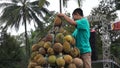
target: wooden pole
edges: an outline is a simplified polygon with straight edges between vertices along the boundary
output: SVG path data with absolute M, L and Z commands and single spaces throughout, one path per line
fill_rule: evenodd
M 61 1 L 63 0 L 59 0 L 60 2 L 60 13 L 62 13 L 62 2 Z

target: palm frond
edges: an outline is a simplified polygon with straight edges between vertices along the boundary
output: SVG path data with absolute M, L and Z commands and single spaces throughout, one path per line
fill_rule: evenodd
M 81 7 L 82 5 L 82 0 L 78 0 L 78 6 Z
M 35 1 L 29 3 L 31 6 L 38 6 L 39 5 L 39 0 Z M 47 1 L 46 0 L 41 0 L 41 1 L 45 1 L 45 2 L 43 2 L 42 4 L 44 4 L 44 5 L 49 6 L 50 3 Z M 40 3 L 41 4 L 41 3 Z M 43 6 L 42 6 L 43 7 Z
M 5 23 L 5 29 L 7 29 L 9 27 L 15 27 L 16 30 L 18 30 L 21 23 L 24 24 L 22 18 L 23 20 L 23 10 L 25 11 L 26 21 L 30 24 L 32 19 L 33 20 L 35 21 L 34 25 L 36 25 L 37 24 L 40 29 L 42 29 L 44 24 L 43 23 L 42 21 L 46 20 L 44 19 L 44 15 L 49 14 L 50 14 L 49 9 L 48 11 L 46 7 L 45 9 L 43 5 L 41 9 L 38 5 L 39 0 L 33 1 L 34 2 L 29 2 L 28 0 L 24 2 L 27 2 L 23 4 L 26 4 L 25 7 L 25 9 L 22 9 L 22 7 L 24 7 L 23 5 L 19 5 L 17 4 L 23 2 L 23 0 L 11 0 L 11 2 L 9 3 L 4 3 L 0 4 L 0 7 L 4 6 L 6 8 L 3 8 L 0 19 L 0 23 L 2 24 Z M 49 2 L 45 0 L 44 5 L 49 5 Z
M 40 9 L 39 7 L 33 7 L 29 9 L 33 12 L 35 12 L 42 20 L 44 18 L 43 13 L 47 13 L 43 11 L 46 11 L 42 9 L 44 8 L 42 8 Z
M 11 2 L 16 3 L 22 2 L 22 0 L 11 0 Z
M 43 7 L 43 8 L 40 9 L 45 13 L 51 14 L 51 13 L 48 9 Z
M 0 8 L 3 8 L 8 6 L 15 5 L 14 3 L 0 3 Z
M 50 11 L 49 10 L 45 8 L 41 8 L 42 12 L 45 14 L 50 16 L 51 15 L 52 15 Z M 45 20 L 44 16 L 43 19 Z
M 35 15 L 35 11 L 34 13 L 31 9 L 29 9 L 30 13 L 31 13 L 32 17 L 37 24 L 40 29 L 43 29 L 43 24 L 41 20 L 40 22 L 40 20 L 36 14 Z
M 69 0 L 63 0 L 63 7 L 67 7 L 67 1 Z
M 12 25 L 11 23 L 11 28 L 14 27 L 15 27 L 16 31 L 20 29 L 19 28 L 22 18 L 22 15 L 20 14 L 16 14 L 15 18 L 14 19 Z
M 31 12 L 28 10 L 31 8 L 27 7 L 26 8 L 26 19 L 29 23 L 30 25 L 30 23 L 33 18 Z
M 21 10 L 20 6 L 12 5 L 13 6 L 6 7 L 3 11 L 3 13 L 1 17 L 0 16 L 0 20 L 2 23 L 6 22 L 7 24 L 5 25 L 10 26 L 11 24 L 11 28 L 14 24 L 17 24 L 17 20 L 19 22 L 20 21 L 19 18 L 20 16 L 21 18 L 20 14 L 20 10 Z M 16 26 L 18 25 L 14 25 L 17 27 L 15 28 L 20 28 L 18 26 L 20 25 Z
M 39 8 L 43 8 L 42 7 L 45 3 L 46 0 L 39 0 L 38 4 Z
M 39 7 L 33 6 L 34 7 L 30 7 L 30 10 L 37 13 L 37 14 L 41 14 L 41 10 L 42 11 Z
M 47 1 L 45 1 L 45 5 L 49 6 L 51 4 Z
M 38 2 L 40 1 L 32 1 L 34 2 L 29 2 L 29 7 L 36 7 L 34 6 L 38 7 Z
M 35 6 L 36 4 L 37 6 L 39 1 L 37 0 L 29 3 L 31 4 L 29 5 L 34 5 Z
M 15 6 L 8 6 L 10 7 L 6 7 L 2 12 L 2 16 L 1 14 L 0 21 L 2 21 L 4 23 L 5 22 L 10 18 L 12 17 L 12 12 L 14 8 L 13 7 Z

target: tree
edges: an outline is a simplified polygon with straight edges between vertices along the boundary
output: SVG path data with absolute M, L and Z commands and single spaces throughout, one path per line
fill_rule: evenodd
M 115 20 L 117 17 L 115 3 L 114 1 L 116 0 L 101 0 L 98 6 L 99 7 L 93 8 L 93 9 L 91 13 L 91 15 L 95 17 L 96 15 L 96 18 L 98 14 L 98 16 L 102 16 L 102 15 L 106 17 L 104 18 L 108 20 L 107 24 L 108 22 L 108 24 L 106 25 L 111 26 L 110 24 L 112 24 L 110 22 Z M 120 38 L 116 38 L 119 36 L 119 31 L 115 31 L 109 30 L 111 42 L 111 54 L 115 55 L 117 58 L 119 55 L 119 53 L 116 53 L 120 50 L 118 49 L 119 47 L 118 42 L 115 41 L 119 39 Z M 94 28 L 96 24 L 97 26 L 96 31 L 98 36 L 101 37 L 100 36 L 100 29 L 102 28 L 102 24 L 100 23 L 104 20 L 100 19 L 102 20 L 98 19 L 100 20 L 90 22 L 92 23 L 92 27 Z M 99 41 L 97 36 L 97 39 L 98 41 L 96 41 L 96 45 L 99 46 L 101 46 L 101 48 L 102 48 L 101 44 L 100 39 L 99 37 Z M 102 54 L 100 52 L 101 50 L 98 46 L 99 49 L 98 48 L 99 54 Z
M 119 50 L 120 46 L 120 42 L 118 41 L 120 41 L 120 37 L 117 39 L 113 42 L 112 41 L 111 48 L 111 52 L 114 60 L 118 62 L 120 65 L 120 48 Z M 118 58 L 115 58 L 116 57 Z
M 54 26 L 53 27 L 54 21 L 55 16 L 56 18 L 56 13 L 51 14 L 53 15 L 47 15 L 43 18 L 46 20 L 42 23 L 46 23 L 44 26 L 43 30 L 42 32 L 38 26 L 34 31 L 32 29 L 29 33 L 28 31 L 29 36 L 27 37 L 29 37 L 29 41 L 30 45 L 34 45 L 32 44 L 36 43 L 41 39 L 47 35 L 48 33 Z
M 76 2 L 77 2 L 79 7 L 82 6 L 82 1 L 85 1 L 83 0 L 76 0 Z M 66 7 L 67 7 L 67 1 L 70 1 L 68 0 L 63 0 L 62 3 L 63 1 L 63 6 Z
M 0 46 L 0 56 L 1 54 L 0 59 L 0 68 L 19 68 L 23 67 L 24 68 L 24 65 L 22 65 L 22 61 L 24 61 L 24 58 L 25 54 L 23 52 L 21 47 L 20 46 L 21 43 L 14 38 L 16 37 L 9 35 L 11 34 L 7 34 L 6 32 L 2 32 L 5 34 L 2 35 L 3 39 L 2 38 L 3 41 L 1 45 Z
M 120 10 L 120 0 L 115 0 L 115 2 L 116 6 L 115 4 L 116 10 Z
M 91 16 L 95 16 L 94 17 L 96 16 L 96 17 L 105 16 L 104 18 L 108 20 L 108 25 L 112 24 L 110 22 L 115 20 L 117 18 L 116 9 L 114 4 L 114 0 L 101 0 L 98 6 L 99 7 L 93 8 L 93 10 L 91 12 Z M 97 21 L 90 22 L 92 23 L 91 27 L 95 27 L 95 25 L 99 26 L 97 28 L 98 31 L 96 32 L 99 32 L 101 27 L 103 26 L 101 24 L 102 20 L 103 19 L 100 19 Z M 111 33 L 115 33 L 112 31 L 111 31 Z M 112 36 L 113 34 L 110 35 Z M 98 15 L 99 16 L 97 16 L 97 15 Z
M 106 15 L 106 19 L 110 21 L 114 21 L 117 17 L 117 14 L 115 13 L 116 9 L 114 5 L 114 1 L 108 0 L 101 0 L 99 5 L 97 6 L 99 7 L 93 8 L 93 11 L 92 9 L 91 13 L 93 16 L 96 15 Z
M 28 57 L 30 56 L 30 52 L 29 48 L 30 48 L 28 44 L 27 35 L 27 23 L 29 23 L 30 25 L 32 19 L 35 23 L 34 24 L 36 28 L 37 26 L 40 27 L 41 31 L 43 27 L 44 27 L 42 22 L 44 19 L 44 14 L 49 13 L 49 12 L 45 7 L 44 9 L 44 5 L 47 5 L 48 7 L 49 3 L 49 2 L 45 0 L 36 0 L 32 2 L 29 0 L 9 0 L 11 1 L 7 2 L 0 3 L 0 7 L 3 9 L 2 14 L 0 18 L 1 24 L 2 24 L 6 25 L 4 26 L 4 30 L 8 29 L 8 27 L 15 27 L 16 30 L 18 30 L 20 25 L 21 25 L 21 24 L 25 26 L 25 30 L 26 46 L 26 52 Z
M 62 12 L 62 4 L 63 2 L 63 7 L 67 7 L 67 2 L 70 0 L 59 0 L 60 6 L 60 12 Z M 78 4 L 79 7 L 83 6 L 82 5 L 82 1 L 84 0 L 76 0 Z

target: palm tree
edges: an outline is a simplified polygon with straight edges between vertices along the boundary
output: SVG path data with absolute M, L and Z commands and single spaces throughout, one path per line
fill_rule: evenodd
M 67 2 L 70 0 L 59 0 L 60 6 L 60 13 L 62 13 L 62 4 L 63 2 L 63 7 L 67 7 Z M 82 5 L 82 1 L 84 0 L 76 0 L 76 2 L 77 2 L 79 7 L 83 6 Z
M 30 25 L 32 19 L 35 23 L 34 24 L 36 28 L 36 23 L 38 27 L 39 25 L 39 27 L 42 31 L 43 26 L 44 28 L 42 21 L 44 21 L 44 14 L 49 13 L 49 12 L 45 7 L 49 5 L 49 2 L 45 0 L 37 0 L 33 1 L 27 0 L 9 0 L 9 3 L 8 1 L 6 2 L 0 3 L 0 8 L 2 8 L 2 13 L 0 19 L 0 23 L 1 25 L 4 24 L 4 29 L 2 30 L 8 29 L 10 27 L 14 27 L 17 31 L 19 28 L 19 27 L 21 24 L 25 26 L 25 32 L 26 44 L 25 42 L 26 46 L 26 50 L 27 58 L 29 58 L 30 54 L 30 47 L 27 42 L 28 42 L 27 35 L 27 23 L 29 23 Z
M 0 63 L 0 68 L 22 68 L 20 67 L 25 68 L 23 66 L 25 65 L 21 63 L 24 63 L 24 56 L 25 56 L 23 52 L 21 46 L 20 48 L 20 43 L 16 38 L 16 36 L 13 36 L 9 34 L 5 31 L 1 31 L 3 32 L 2 37 L 3 37 L 2 40 L 3 41 L 0 46 L 0 55 L 1 53 L 0 59 L 1 65 Z

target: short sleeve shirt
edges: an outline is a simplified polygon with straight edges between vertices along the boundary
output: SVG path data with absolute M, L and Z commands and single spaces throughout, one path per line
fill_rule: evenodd
M 75 38 L 76 42 L 76 46 L 80 51 L 81 54 L 88 53 L 86 52 L 91 52 L 91 49 L 89 41 L 90 35 L 90 28 L 88 20 L 85 18 L 81 18 L 83 19 L 76 20 L 76 25 L 77 23 L 76 28 L 73 33 L 72 36 Z

